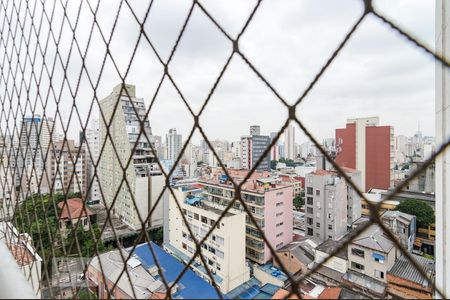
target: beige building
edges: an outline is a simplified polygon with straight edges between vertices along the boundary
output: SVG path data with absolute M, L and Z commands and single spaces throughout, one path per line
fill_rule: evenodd
M 5 139 L 0 134 L 0 221 L 5 221 L 10 220 L 13 216 L 16 205 L 15 188 L 15 183 L 12 176 L 11 169 L 13 168 L 9 165 L 8 152 L 8 148 Z
M 54 192 L 61 193 L 79 193 L 83 196 L 85 195 L 87 186 L 86 179 L 87 181 L 87 170 L 85 149 L 76 146 L 74 140 L 66 140 L 65 142 L 61 141 L 55 143 L 48 156 L 47 163 L 48 164 L 47 171 L 44 177 L 48 176 L 50 179 L 49 188 L 52 188 Z
M 250 276 L 248 267 L 246 263 L 245 238 L 246 219 L 244 213 L 237 210 L 232 210 L 226 214 L 202 245 L 202 253 L 214 278 L 222 293 L 226 293 L 249 280 Z M 189 224 L 184 223 L 179 209 L 173 196 L 169 196 L 169 242 L 164 244 L 166 250 L 186 263 L 196 251 L 196 247 L 186 226 L 190 227 L 197 241 L 202 239 L 222 214 L 222 210 L 217 208 L 204 197 L 202 189 L 188 187 L 174 191 L 176 197 Z M 210 283 L 210 279 L 201 260 L 198 256 L 190 267 L 199 275 Z
M 100 142 L 102 146 L 106 139 L 106 145 L 100 158 L 99 169 L 99 180 L 105 198 L 105 202 L 108 207 L 114 203 L 113 213 L 135 230 L 142 228 L 140 217 L 144 220 L 153 208 L 164 186 L 164 179 L 155 162 L 155 158 L 151 151 L 152 140 L 150 124 L 148 120 L 143 120 L 146 112 L 144 99 L 136 97 L 135 86 L 118 84 L 108 97 L 99 102 L 108 124 L 100 121 Z M 162 227 L 162 219 L 163 201 L 160 201 L 158 206 L 154 210 L 146 227 Z M 131 161 L 124 173 L 121 167 L 126 166 L 131 157 Z M 122 182 L 125 174 L 129 184 Z M 116 102 L 120 102 L 115 112 Z M 141 124 L 144 127 L 140 136 Z M 111 124 L 108 129 L 106 128 L 111 119 Z
M 349 284 L 355 289 L 374 296 L 383 298 L 386 294 L 387 282 L 387 273 L 395 263 L 401 254 L 392 241 L 384 234 L 382 229 L 377 224 L 372 224 L 352 241 L 348 247 L 348 271 L 344 276 L 343 280 Z

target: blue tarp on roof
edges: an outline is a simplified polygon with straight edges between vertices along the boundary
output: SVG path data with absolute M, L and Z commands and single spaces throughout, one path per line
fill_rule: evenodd
M 202 198 L 204 197 L 194 197 L 190 198 L 186 198 L 186 203 L 190 205 L 194 205 L 204 199 Z
M 194 299 L 207 299 L 220 298 L 213 286 L 211 285 L 188 268 L 179 281 L 180 287 L 181 289 L 171 296 L 175 298 Z M 169 283 L 175 280 L 185 267 L 181 262 L 152 242 L 151 243 L 152 248 L 156 255 L 158 262 L 162 268 L 164 277 Z M 147 243 L 137 246 L 134 252 L 144 266 L 148 269 L 155 265 L 154 257 Z
M 236 298 L 245 291 L 256 285 L 257 286 L 259 286 L 261 282 L 254 277 L 252 277 L 246 282 L 242 284 L 235 288 L 231 291 L 226 294 L 226 297 L 230 299 L 234 299 Z
M 252 299 L 257 295 L 259 294 L 260 290 L 259 286 L 255 285 L 254 285 L 242 293 L 238 295 L 238 298 L 241 299 Z
M 280 289 L 280 287 L 269 283 L 268 283 L 261 287 L 261 292 L 263 292 L 272 296 L 273 295 Z

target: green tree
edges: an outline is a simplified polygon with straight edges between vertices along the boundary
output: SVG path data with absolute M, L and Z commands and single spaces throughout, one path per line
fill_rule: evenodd
M 98 240 L 100 236 L 100 230 L 97 224 L 93 224 L 90 231 L 85 231 L 81 225 L 79 224 L 76 231 L 76 235 L 80 248 L 81 255 L 85 257 L 92 257 L 96 252 L 95 241 L 93 235 L 94 235 L 96 240 Z M 75 239 L 75 232 L 73 227 L 70 231 L 65 240 L 66 251 L 70 254 L 78 254 L 77 243 Z M 99 241 L 97 246 L 98 248 L 99 253 L 105 252 L 106 248 L 102 241 Z
M 396 210 L 416 216 L 417 220 L 417 227 L 427 227 L 435 222 L 434 212 L 431 206 L 422 201 L 415 199 L 409 199 L 401 202 L 396 208 Z
M 299 209 L 305 204 L 304 198 L 299 195 L 298 194 L 295 198 L 294 196 L 293 203 L 294 207 L 298 210 Z

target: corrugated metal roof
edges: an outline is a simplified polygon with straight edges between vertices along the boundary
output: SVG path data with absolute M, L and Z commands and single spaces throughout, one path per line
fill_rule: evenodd
M 425 287 L 431 287 L 431 283 L 427 279 L 423 277 L 405 255 L 399 258 L 388 272 L 388 274 L 419 284 Z M 429 276 L 430 280 L 434 282 L 435 266 L 435 262 L 432 260 L 418 255 L 412 254 L 414 259 L 422 268 Z
M 384 235 L 382 230 L 377 224 L 372 224 L 365 230 L 354 240 L 353 239 L 353 244 L 360 245 L 360 246 L 375 250 L 386 253 L 388 253 L 394 246 L 393 242 Z

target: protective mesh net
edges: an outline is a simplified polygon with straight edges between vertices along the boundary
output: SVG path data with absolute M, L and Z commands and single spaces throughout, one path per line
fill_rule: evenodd
M 131 232 L 136 236 L 124 251 L 115 252 L 115 274 L 98 259 L 97 264 L 104 282 L 108 282 L 103 295 L 117 296 L 119 282 L 129 281 L 130 295 L 137 298 L 143 297 L 142 291 L 136 288 L 136 280 L 126 265 L 132 264 L 133 254 L 138 245 L 154 240 L 156 232 L 152 227 L 157 209 L 167 194 L 173 198 L 195 247 L 182 272 L 173 280 L 168 281 L 156 258 L 157 273 L 164 284 L 164 296 L 171 297 L 173 289 L 193 264 L 201 263 L 219 298 L 223 296 L 201 248 L 229 211 L 239 203 L 251 224 L 266 244 L 273 258 L 288 277 L 285 288 L 301 298 L 300 284 L 371 225 L 376 223 L 425 278 L 429 277 L 380 219 L 378 212 L 383 202 L 375 204 L 366 200 L 370 214 L 370 221 L 357 228 L 351 238 L 343 240 L 328 258 L 303 274 L 291 275 L 275 253 L 277 245 L 271 245 L 261 222 L 250 208 L 241 193 L 246 183 L 290 124 L 296 124 L 361 199 L 366 198 L 363 193 L 298 117 L 299 104 L 303 102 L 364 20 L 370 16 L 381 23 L 387 24 L 391 31 L 448 68 L 449 63 L 375 9 L 370 1 L 361 1 L 362 13 L 293 104 L 282 96 L 238 45 L 264 1 L 257 1 L 237 34 L 228 33 L 221 25 L 220 14 L 211 14 L 200 0 L 190 3 L 185 14 L 173 19 L 180 27 L 173 46 L 160 50 L 155 47 L 149 24 L 158 15 L 153 13 L 154 1 L 137 4 L 126 0 L 111 2 L 105 0 L 63 1 L 24 1 L 2 0 L 0 12 L 0 96 L 2 203 L 0 210 L 9 246 L 29 237 L 41 259 L 39 280 L 33 282 L 45 297 L 91 297 L 84 287 L 92 285 L 82 274 L 87 271 L 90 259 L 110 250 L 111 245 L 123 245 L 126 234 Z M 238 59 L 242 60 L 285 110 L 287 117 L 263 154 L 243 178 L 237 182 L 225 166 L 200 121 L 206 108 L 214 105 L 213 96 L 232 61 Z M 182 210 L 182 201 L 169 183 L 194 134 L 199 134 L 231 183 L 233 198 L 202 237 L 195 234 Z M 218 30 L 230 49 L 217 75 L 213 77 L 207 94 L 199 107 L 193 107 L 171 71 L 172 61 L 194 13 L 200 14 Z M 148 121 L 157 103 L 158 94 L 163 86 L 169 86 L 179 100 L 176 105 L 183 108 L 192 129 L 172 167 L 167 172 L 158 156 Z M 146 59 L 154 60 L 161 77 L 151 79 L 153 94 L 148 108 L 136 98 L 134 89 L 126 85 L 132 73 Z M 132 175 L 138 171 L 150 179 L 152 174 L 162 173 L 164 184 L 145 214 L 141 214 L 134 190 L 137 184 Z M 418 168 L 385 197 L 383 201 L 390 200 L 431 164 L 446 149 L 450 141 L 446 141 Z M 117 122 L 124 122 L 122 111 L 131 116 L 136 131 L 132 142 L 121 140 Z M 113 80 L 120 82 L 113 97 L 98 94 L 99 87 Z M 128 220 L 120 220 L 115 213 L 117 208 L 124 205 L 135 206 L 134 215 Z M 95 143 L 90 143 L 91 121 L 97 117 L 100 137 Z M 80 143 L 76 144 L 67 136 L 75 127 L 80 129 Z M 97 193 L 100 203 L 92 206 L 85 201 Z M 28 261 L 28 251 L 17 251 L 21 261 Z M 112 182 L 100 177 L 105 170 L 114 178 Z M 114 38 L 127 28 L 126 40 Z M 34 264 L 24 264 L 33 278 Z M 123 225 L 123 221 L 139 224 L 132 229 Z M 154 244 L 147 243 L 150 253 L 155 254 Z M 142 168 L 137 170 L 134 165 L 142 163 Z M 95 211 L 97 222 L 91 218 Z M 127 44 L 122 50 L 119 43 Z M 136 162 L 138 155 L 143 161 Z

